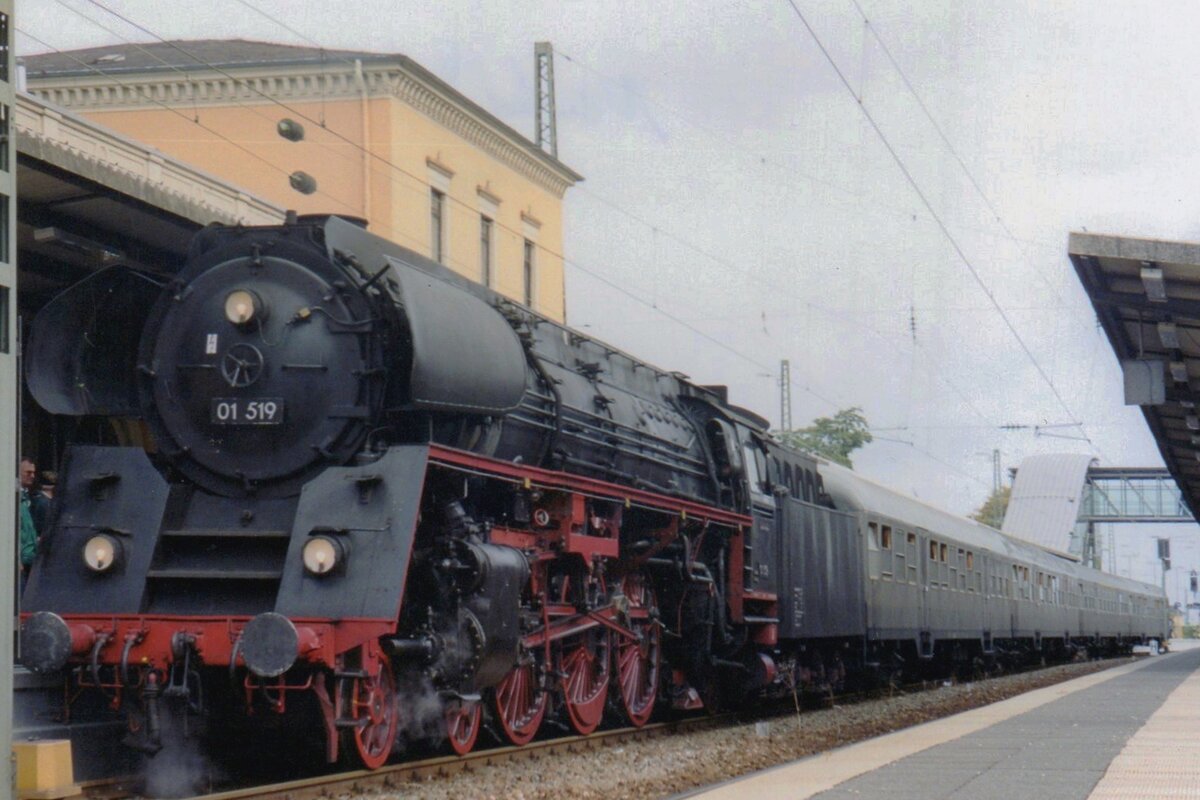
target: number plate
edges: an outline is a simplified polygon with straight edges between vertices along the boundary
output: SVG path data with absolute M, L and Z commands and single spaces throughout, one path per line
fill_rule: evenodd
M 215 425 L 277 425 L 283 423 L 285 406 L 283 398 L 214 398 L 211 402 L 211 423 Z

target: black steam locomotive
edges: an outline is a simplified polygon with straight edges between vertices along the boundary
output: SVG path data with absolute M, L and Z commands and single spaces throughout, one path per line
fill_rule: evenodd
M 394 753 L 413 687 L 438 700 L 441 735 L 460 754 L 474 747 L 486 711 L 499 735 L 516 745 L 530 741 L 549 714 L 584 735 L 608 717 L 643 726 L 657 709 L 713 707 L 759 694 L 844 682 L 852 674 L 888 674 L 1165 638 L 1165 600 L 1158 589 L 1107 576 L 890 492 L 773 440 L 764 419 L 728 403 L 722 388 L 700 386 L 568 329 L 336 216 L 256 228 L 213 226 L 196 235 L 185 266 L 169 280 L 117 267 L 96 274 L 56 298 L 33 323 L 27 381 L 36 400 L 51 414 L 111 417 L 124 446 L 76 445 L 67 450 L 56 507 L 24 597 L 22 660 L 38 672 L 62 670 L 71 685 L 103 692 L 129 716 L 137 745 L 151 751 L 161 746 L 164 713 L 200 715 L 221 728 L 272 718 L 300 718 L 322 737 L 326 756 L 378 768 Z

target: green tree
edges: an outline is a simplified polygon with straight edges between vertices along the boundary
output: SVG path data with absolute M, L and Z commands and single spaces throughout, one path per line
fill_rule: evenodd
M 832 417 L 816 418 L 809 427 L 779 432 L 778 437 L 788 445 L 810 452 L 851 468 L 850 453 L 873 440 L 866 418 L 858 406 L 840 410 Z
M 994 491 L 977 511 L 971 515 L 972 519 L 993 527 L 999 529 L 1002 525 L 1011 494 L 1011 486 L 1005 486 Z

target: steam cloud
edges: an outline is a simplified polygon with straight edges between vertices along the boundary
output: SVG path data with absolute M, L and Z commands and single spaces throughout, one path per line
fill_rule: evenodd
M 144 759 L 141 774 L 143 779 L 145 796 L 157 800 L 188 797 L 212 791 L 223 776 L 205 753 L 201 738 L 195 735 L 194 722 L 189 735 L 185 735 L 184 724 L 180 713 L 176 713 L 164 702 L 161 726 L 163 747 L 158 753 Z

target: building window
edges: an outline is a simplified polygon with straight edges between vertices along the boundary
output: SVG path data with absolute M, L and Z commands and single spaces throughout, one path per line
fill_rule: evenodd
M 437 189 L 431 189 L 430 199 L 431 217 L 431 258 L 438 263 L 444 263 L 445 223 L 445 194 Z
M 8 172 L 10 168 L 9 161 L 10 114 L 10 107 L 6 104 L 0 103 L 0 171 Z
M 490 287 L 492 283 L 492 252 L 493 220 L 486 216 L 481 216 L 480 225 L 480 266 L 481 284 Z
M 0 286 L 0 353 L 10 353 L 9 334 L 9 294 L 10 296 L 9 288 L 5 286 Z
M 0 195 L 0 262 L 5 263 L 11 263 L 10 236 L 10 221 L 9 217 L 10 201 L 8 195 Z
M 530 308 L 534 306 L 533 296 L 534 288 L 534 272 L 535 268 L 534 259 L 534 243 L 527 239 L 524 242 L 523 277 L 524 301 L 526 306 Z
M 0 81 L 8 82 L 10 78 L 9 73 L 9 58 L 11 46 L 10 40 L 11 30 L 11 26 L 10 19 L 8 14 L 0 13 Z

